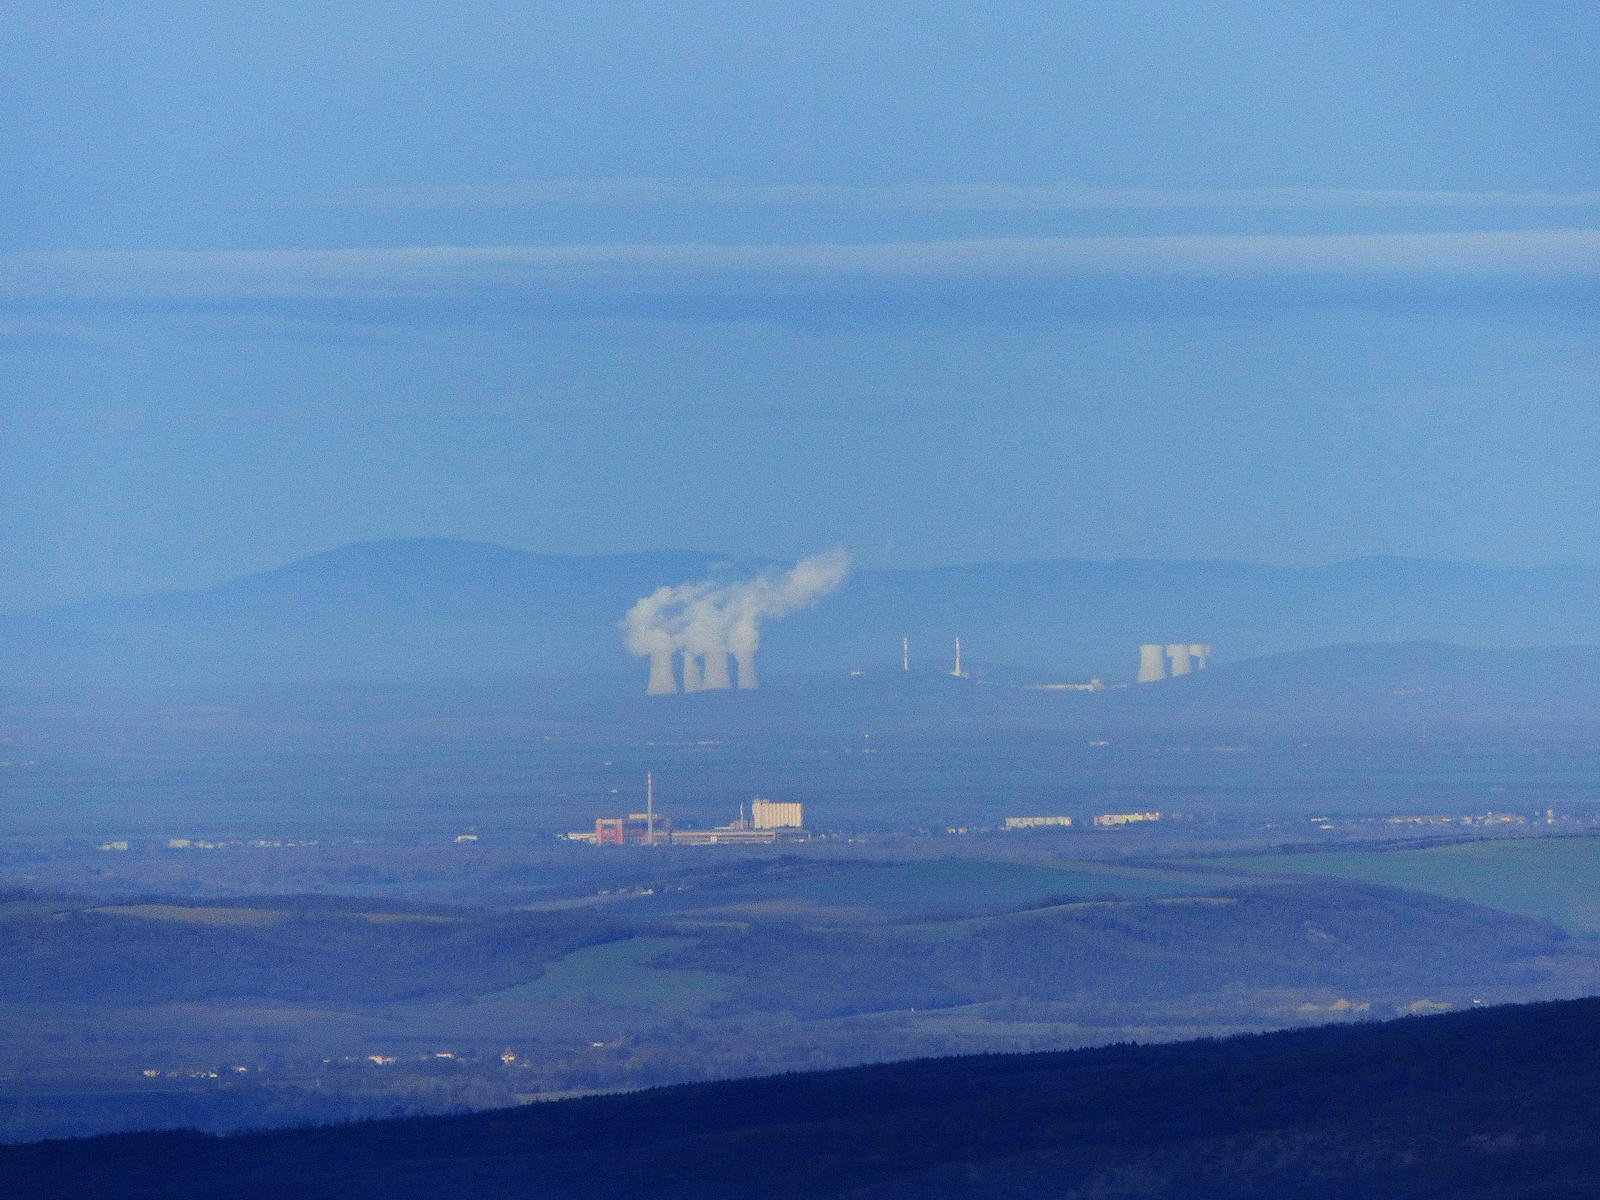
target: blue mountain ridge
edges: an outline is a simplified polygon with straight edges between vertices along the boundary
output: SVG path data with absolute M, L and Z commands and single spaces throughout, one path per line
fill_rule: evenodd
M 631 668 L 616 624 L 635 599 L 661 585 L 745 575 L 774 564 L 691 551 L 585 556 L 540 555 L 490 544 L 447 539 L 404 539 L 357 543 L 203 589 L 113 598 L 0 617 L 0 682 L 24 686 L 116 686 L 364 680 L 393 681 L 554 676 Z M 920 663 L 943 662 L 958 634 L 971 661 L 1013 665 L 1042 679 L 1130 678 L 1140 641 L 1211 642 L 1220 662 L 1346 643 L 1429 640 L 1486 648 L 1600 642 L 1600 570 L 1577 567 L 1510 568 L 1392 558 L 1364 558 L 1325 566 L 1295 568 L 1226 561 L 1069 560 L 855 571 L 838 594 L 763 631 L 762 669 L 784 672 L 833 671 L 896 661 L 905 635 Z

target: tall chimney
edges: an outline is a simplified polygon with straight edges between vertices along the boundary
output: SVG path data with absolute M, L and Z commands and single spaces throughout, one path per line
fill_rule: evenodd
M 902 658 L 903 671 L 909 672 L 909 637 L 902 637 L 902 642 L 903 660 Z
M 963 673 L 961 657 L 961 642 L 959 636 L 956 636 L 954 646 L 954 666 L 951 674 L 956 677 L 962 677 Z
M 707 652 L 704 657 L 704 672 L 701 685 L 703 690 L 718 690 L 732 688 L 732 682 L 729 669 L 728 654 L 726 650 L 716 649 Z
M 742 647 L 734 651 L 737 667 L 738 687 L 743 690 L 754 689 L 758 686 L 755 662 L 755 653 L 754 649 Z
M 683 674 L 683 691 L 687 693 L 700 692 L 703 688 L 700 668 L 696 657 L 692 652 L 686 649 L 682 654 Z
M 671 650 L 662 650 L 652 653 L 651 657 L 649 681 L 647 687 L 647 695 L 659 695 L 676 693 L 678 689 L 674 672 Z
M 646 818 L 647 825 L 646 844 L 654 846 L 656 844 L 655 833 L 655 817 L 653 799 L 653 772 L 647 770 L 647 795 Z
M 1170 674 L 1173 678 L 1191 673 L 1190 648 L 1188 644 L 1169 644 L 1166 648 L 1166 653 L 1171 662 Z
M 1137 682 L 1142 683 L 1162 680 L 1166 678 L 1166 668 L 1162 644 L 1141 644 L 1140 649 L 1140 664 Z
M 1205 669 L 1212 649 L 1209 644 L 1191 644 L 1188 648 L 1189 654 L 1193 658 L 1195 669 Z

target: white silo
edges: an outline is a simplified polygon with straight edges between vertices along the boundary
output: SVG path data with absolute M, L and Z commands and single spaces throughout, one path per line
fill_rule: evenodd
M 1162 644 L 1141 644 L 1140 649 L 1140 664 L 1137 682 L 1142 683 L 1162 680 L 1166 678 L 1166 668 Z
M 738 687 L 745 690 L 754 689 L 758 686 L 758 680 L 755 663 L 755 652 L 754 648 L 742 646 L 736 648 L 734 653 L 737 667 Z
M 698 692 L 703 689 L 700 667 L 696 656 L 690 651 L 685 649 L 682 655 L 683 679 L 683 691 L 687 693 Z
M 647 691 L 648 695 L 672 694 L 678 691 L 673 666 L 673 656 L 670 649 L 654 651 L 650 657 L 650 671 Z
M 701 684 L 703 690 L 715 690 L 730 689 L 732 685 L 728 652 L 723 649 L 713 649 L 704 654 L 704 671 Z

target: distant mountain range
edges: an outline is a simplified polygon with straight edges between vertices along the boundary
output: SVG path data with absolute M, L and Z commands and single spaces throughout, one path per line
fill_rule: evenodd
M 650 1090 L 451 1117 L 417 1118 L 216 1138 L 192 1132 L 131 1134 L 0 1148 L 0 1185 L 36 1200 L 134 1200 L 138 1197 L 333 1200 L 400 1197 L 718 1200 L 1007 1200 L 1047 1196 L 1073 1200 L 1573 1200 L 1600 1195 L 1600 1138 L 1591 1114 L 1600 1078 L 1599 1001 L 1589 999 L 1182 1044 L 930 1060 Z
M 630 669 L 616 623 L 634 600 L 658 586 L 749 573 L 766 564 L 693 551 L 581 557 L 538 555 L 473 541 L 418 539 L 359 543 L 206 589 L 103 600 L 0 617 L 0 685 L 65 686 L 472 680 L 544 677 Z M 1313 569 L 1229 562 L 1063 561 L 857 572 L 820 606 L 764 628 L 763 673 L 838 671 L 898 661 L 902 636 L 911 637 L 913 659 L 930 666 L 945 662 L 954 636 L 962 636 L 969 661 L 1014 666 L 1007 678 L 1052 681 L 1132 678 L 1141 641 L 1211 642 L 1219 662 L 1340 644 L 1421 640 L 1501 647 L 1600 642 L 1600 570 L 1572 567 L 1518 569 L 1370 557 Z

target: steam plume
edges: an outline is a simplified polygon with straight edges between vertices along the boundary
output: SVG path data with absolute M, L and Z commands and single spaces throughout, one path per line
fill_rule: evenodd
M 660 588 L 635 603 L 620 623 L 630 653 L 652 660 L 648 694 L 663 694 L 678 690 L 672 671 L 673 655 L 681 651 L 684 671 L 683 687 L 686 692 L 731 687 L 727 656 L 733 655 L 738 665 L 738 685 L 742 690 L 756 687 L 755 659 L 762 621 L 782 618 L 815 603 L 842 585 L 849 568 L 848 554 L 841 548 L 803 559 L 791 569 L 765 572 L 751 579 L 720 585 L 709 581 Z

